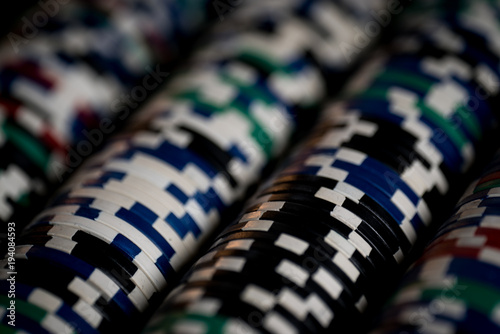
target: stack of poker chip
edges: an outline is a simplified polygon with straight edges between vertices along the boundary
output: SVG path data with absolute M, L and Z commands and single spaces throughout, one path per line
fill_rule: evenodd
M 103 139 L 119 125 L 114 122 L 120 122 L 156 88 L 164 81 L 168 74 L 164 67 L 178 59 L 184 41 L 195 34 L 208 19 L 204 1 L 151 0 L 147 1 L 40 1 L 37 6 L 23 16 L 17 29 L 7 33 L 0 48 L 0 148 L 2 155 L 0 166 L 0 223 L 3 233 L 8 222 L 16 222 L 19 231 L 43 203 L 46 195 L 102 143 Z
M 221 224 L 221 217 L 240 199 L 270 161 L 284 152 L 292 135 L 307 118 L 299 116 L 299 111 L 311 110 L 321 102 L 326 90 L 322 70 L 343 74 L 352 63 L 340 57 L 339 44 L 348 40 L 369 17 L 361 14 L 360 3 L 319 1 L 262 1 L 250 2 L 225 18 L 188 63 L 142 108 L 136 112 L 123 131 L 108 140 L 101 150 L 90 157 L 60 188 L 44 210 L 37 215 L 16 241 L 13 259 L 4 259 L 0 273 L 1 305 L 4 310 L 8 307 L 11 263 L 15 265 L 16 313 L 16 328 L 36 332 L 133 332 L 139 329 L 149 314 L 163 299 L 167 290 L 173 287 L 180 273 L 206 239 Z M 363 10 L 378 8 L 379 2 L 373 1 Z M 6 311 L 2 316 L 2 325 L 9 326 Z
M 469 188 L 458 202 L 452 215 L 439 229 L 420 257 L 407 272 L 401 284 L 381 315 L 381 321 L 372 333 L 496 333 L 500 331 L 500 271 L 499 262 L 500 254 L 498 238 L 500 223 L 498 218 L 500 206 L 499 197 L 499 177 L 500 155 L 499 153 L 484 171 L 479 179 L 471 184 Z
M 427 10 L 429 21 L 423 20 L 419 8 L 405 19 L 391 42 L 376 53 L 350 82 L 343 97 L 326 108 L 311 135 L 289 160 L 285 167 L 264 185 L 237 220 L 218 235 L 214 242 L 185 275 L 176 289 L 171 292 L 147 328 L 147 333 L 299 333 L 356 332 L 365 326 L 364 316 L 381 302 L 404 267 L 404 262 L 435 217 L 439 216 L 461 184 L 459 180 L 471 166 L 484 136 L 494 128 L 493 101 L 498 89 L 490 80 L 498 77 L 498 57 L 493 58 L 495 42 L 474 38 L 495 22 L 493 15 L 477 18 L 477 12 L 491 5 L 488 1 L 461 2 L 457 12 Z M 461 31 L 452 44 L 442 39 L 443 32 Z M 440 21 L 447 30 L 429 29 L 428 25 Z M 446 26 L 450 15 L 456 19 Z

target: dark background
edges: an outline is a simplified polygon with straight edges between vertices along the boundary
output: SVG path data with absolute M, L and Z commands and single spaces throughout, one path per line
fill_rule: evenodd
M 6 2 L 2 6 L 2 10 L 0 10 L 0 31 L 2 36 L 7 34 L 14 24 L 19 23 L 20 20 L 25 11 L 31 6 L 36 5 L 37 1 L 35 0 L 15 0 Z M 47 0 L 43 0 L 44 2 Z

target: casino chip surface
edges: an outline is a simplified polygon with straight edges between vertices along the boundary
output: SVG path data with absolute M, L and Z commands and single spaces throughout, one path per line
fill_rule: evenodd
M 498 173 L 500 158 L 499 152 L 477 180 L 472 183 L 457 204 L 453 213 L 445 223 L 441 225 L 419 259 L 411 266 L 394 295 L 386 306 L 378 324 L 371 333 L 399 333 L 403 331 L 410 333 L 456 333 L 460 332 L 493 333 L 500 331 L 499 308 L 500 299 L 499 288 L 499 225 L 498 214 L 500 210 Z
M 71 2 L 23 51 L 19 61 L 9 54 L 0 56 L 0 95 L 3 151 L 13 158 L 4 164 L 0 180 L 15 191 L 4 196 L 2 219 L 8 219 L 13 206 L 31 209 L 34 217 L 0 263 L 0 331 L 10 332 L 11 275 L 15 275 L 16 330 L 37 333 L 288 333 L 366 332 L 377 310 L 401 276 L 419 243 L 454 201 L 475 161 L 481 161 L 491 133 L 498 130 L 496 101 L 500 79 L 500 52 L 497 47 L 499 6 L 493 1 L 426 0 L 393 14 L 394 23 L 377 48 L 372 49 L 384 26 L 372 14 L 396 9 L 385 1 L 261 0 L 235 5 L 226 12 L 205 10 L 222 2 L 149 0 Z M 429 333 L 498 332 L 495 216 L 498 156 L 460 201 L 452 217 L 443 225 L 422 257 L 413 266 L 380 321 L 379 332 L 420 331 L 408 316 L 423 308 L 427 317 L 445 297 L 447 302 L 426 329 Z M 154 84 L 151 78 L 167 82 L 112 136 L 108 137 L 57 190 L 40 212 L 34 209 L 32 196 L 43 197 L 54 174 L 52 167 L 69 153 L 84 150 L 82 138 L 109 117 L 124 117 L 136 107 L 122 94 L 138 94 L 141 86 Z M 216 13 L 220 21 L 211 28 L 169 77 L 154 61 L 172 60 L 189 37 Z M 261 179 L 277 160 L 282 166 L 267 181 Z M 260 182 L 259 191 L 248 199 L 250 188 Z M 442 295 L 443 288 L 460 296 L 453 299 Z M 233 212 L 246 202 L 239 216 Z
M 3 241 L 7 222 L 15 221 L 19 232 L 45 202 L 48 195 L 88 156 L 93 153 L 126 116 L 158 86 L 163 83 L 168 75 L 167 68 L 177 61 L 188 39 L 192 39 L 212 16 L 205 9 L 206 1 L 42 1 L 20 17 L 18 27 L 5 33 L 0 48 L 0 150 L 2 157 L 0 164 L 0 223 Z
M 146 329 L 145 333 L 293 333 L 366 332 L 371 315 L 397 281 L 415 246 L 445 208 L 451 204 L 456 192 L 464 187 L 462 180 L 476 159 L 480 147 L 497 125 L 495 101 L 499 89 L 488 80 L 499 76 L 499 57 L 495 52 L 492 31 L 497 16 L 486 14 L 499 8 L 488 1 L 435 2 L 426 1 L 403 16 L 385 45 L 374 52 L 348 83 L 342 95 L 324 109 L 306 141 L 287 160 L 280 172 L 270 179 L 247 204 L 246 208 L 236 221 L 225 229 L 185 275 L 176 289 L 171 292 Z M 485 321 L 476 328 L 471 325 L 486 318 L 481 312 L 489 303 L 476 296 L 474 307 L 462 308 L 473 321 L 466 331 L 492 334 L 494 326 Z M 424 292 L 416 283 L 406 297 L 415 308 L 439 296 L 438 292 L 443 283 L 433 280 Z M 494 317 L 496 292 L 477 283 L 470 295 L 492 296 L 487 316 Z M 439 275 L 441 263 L 432 262 L 424 269 L 432 276 L 434 271 Z M 461 43 L 445 43 L 443 32 L 456 34 Z M 456 315 L 458 300 L 442 316 L 447 319 Z M 398 303 L 392 310 L 403 318 L 409 315 Z M 465 280 L 450 282 L 452 288 L 458 288 Z M 396 328 L 393 333 L 400 333 L 408 328 Z M 476 93 L 484 97 L 472 101 Z M 436 327 L 432 333 L 440 333 L 441 327 Z M 450 30 L 434 29 L 438 25 Z M 478 214 L 473 208 L 469 215 Z M 479 22 L 478 13 L 485 19 Z
M 20 306 L 18 328 L 38 332 L 78 331 L 93 333 L 137 332 L 177 282 L 180 274 L 192 262 L 200 247 L 220 225 L 222 219 L 245 195 L 271 161 L 281 156 L 289 146 L 291 138 L 314 120 L 314 111 L 322 101 L 328 88 L 325 73 L 344 75 L 351 65 L 341 57 L 336 42 L 351 40 L 352 35 L 341 34 L 341 29 L 348 30 L 369 18 L 356 4 L 319 0 L 283 2 L 255 1 L 241 8 L 209 32 L 196 51 L 147 104 L 138 110 L 121 131 L 107 140 L 101 150 L 92 154 L 68 180 L 62 184 L 43 210 L 39 212 L 17 240 L 13 255 L 17 272 L 16 281 L 20 291 L 16 298 Z M 2 261 L 2 295 L 8 295 L 9 260 Z M 1 325 L 8 326 L 9 317 L 3 317 Z M 381 2 L 374 2 L 367 10 L 378 7 Z M 8 300 L 4 298 L 1 305 L 6 309 Z M 329 24 L 333 19 L 341 21 L 336 25 Z

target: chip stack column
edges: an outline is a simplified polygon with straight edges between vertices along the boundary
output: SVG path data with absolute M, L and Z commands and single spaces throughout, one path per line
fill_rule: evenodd
M 328 0 L 308 1 L 262 1 L 251 1 L 230 15 L 207 36 L 206 42 L 157 95 L 136 113 L 124 130 L 109 140 L 100 151 L 88 158 L 78 171 L 62 185 L 45 210 L 38 214 L 16 243 L 14 258 L 16 263 L 16 303 L 20 321 L 16 325 L 30 331 L 64 332 L 73 331 L 110 333 L 138 331 L 149 313 L 160 303 L 176 281 L 179 273 L 191 260 L 204 240 L 220 225 L 220 217 L 243 196 L 251 184 L 256 183 L 267 163 L 284 152 L 292 136 L 312 115 L 304 112 L 315 110 L 325 96 L 326 82 L 322 73 L 343 75 L 354 62 L 345 58 L 339 46 L 344 42 L 351 42 L 362 23 L 370 19 L 369 12 L 382 3 L 374 0 L 367 9 L 349 1 L 334 3 Z M 5 280 L 0 286 L 3 294 L 2 305 L 7 306 L 9 285 Z M 8 259 L 0 273 L 4 279 L 8 277 Z
M 406 273 L 402 282 L 380 316 L 379 321 L 372 334 L 393 333 L 496 333 L 500 331 L 500 244 L 499 240 L 500 220 L 499 182 L 500 152 L 482 173 L 479 179 L 473 182 L 457 204 L 452 215 L 439 229 L 421 256 Z
M 41 1 L 22 17 L 18 29 L 6 33 L 0 48 L 0 193 L 0 233 L 4 233 L 8 222 L 15 222 L 18 233 L 41 207 L 47 195 L 87 157 L 99 147 L 103 141 L 152 91 L 166 80 L 168 67 L 179 58 L 182 45 L 200 30 L 209 19 L 206 9 L 208 1 L 184 1 L 162 0 L 137 1 Z
M 407 27 L 396 30 L 394 39 L 376 53 L 350 82 L 343 97 L 326 108 L 312 134 L 277 175 L 268 182 L 249 203 L 243 214 L 220 234 L 206 253 L 193 265 L 150 323 L 145 333 L 330 333 L 335 331 L 349 333 L 363 330 L 363 316 L 371 306 L 378 305 L 402 269 L 415 244 L 454 194 L 460 179 L 473 163 L 478 148 L 486 134 L 497 126 L 493 112 L 498 86 L 499 62 L 494 50 L 495 36 L 488 29 L 497 24 L 493 5 L 487 1 L 460 2 L 452 6 L 445 1 L 434 11 L 418 7 L 402 21 Z M 454 43 L 446 43 L 441 34 L 454 37 Z M 441 29 L 428 28 L 429 22 L 442 25 Z M 454 18 L 447 29 L 449 15 Z M 432 5 L 423 1 L 423 7 Z M 475 36 L 486 36 L 479 40 Z

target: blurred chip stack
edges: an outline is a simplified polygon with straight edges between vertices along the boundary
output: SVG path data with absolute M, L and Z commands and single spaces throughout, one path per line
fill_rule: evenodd
M 498 233 L 500 224 L 498 218 L 500 210 L 499 193 L 499 178 L 498 174 L 500 158 L 499 153 L 483 172 L 480 178 L 471 184 L 469 188 L 459 201 L 452 215 L 439 229 L 421 256 L 407 272 L 399 288 L 386 307 L 373 333 L 497 333 L 500 329 L 499 248 Z
M 440 227 L 474 170 L 496 146 L 500 68 L 500 5 L 488 0 L 423 0 L 406 7 L 408 1 L 286 0 L 220 1 L 131 0 L 79 1 L 46 0 L 22 17 L 20 29 L 8 32 L 0 52 L 0 224 L 7 234 L 7 255 L 0 262 L 0 332 L 61 333 L 287 333 L 406 333 L 495 333 L 500 323 L 497 264 L 498 154 L 459 201 L 450 219 Z M 373 319 L 428 235 L 437 230 L 432 241 L 411 268 L 372 329 Z M 215 19 L 219 20 L 198 39 L 200 31 Z M 266 180 L 270 170 L 278 163 L 281 167 Z M 260 181 L 260 188 L 252 197 L 252 191 Z
M 0 48 L 0 148 L 2 156 L 0 164 L 0 225 L 4 233 L 8 221 L 16 221 L 19 230 L 44 202 L 48 194 L 88 156 L 96 150 L 107 135 L 111 133 L 133 108 L 139 105 L 168 75 L 166 68 L 178 59 L 187 40 L 195 35 L 214 14 L 206 10 L 209 2 L 199 1 L 150 0 L 146 1 L 74 1 L 50 0 L 40 2 L 22 17 L 18 28 L 7 33 Z
M 484 140 L 497 126 L 495 101 L 498 93 L 499 58 L 494 51 L 497 6 L 488 1 L 424 1 L 401 19 L 387 44 L 372 54 L 366 64 L 351 80 L 342 97 L 324 110 L 316 128 L 278 174 L 267 183 L 249 203 L 240 218 L 222 232 L 169 296 L 148 327 L 146 333 L 292 333 L 363 332 L 368 321 L 363 315 L 383 300 L 402 270 L 415 245 L 455 196 L 456 190 L 464 187 L 463 180 L 483 145 L 492 145 Z
M 327 90 L 327 78 L 345 75 L 362 51 L 346 59 L 340 47 L 343 43 L 351 43 L 362 25 L 369 19 L 369 11 L 380 7 L 384 3 L 376 1 L 366 4 L 344 1 L 267 1 L 261 0 L 242 5 L 207 35 L 202 44 L 169 81 L 145 106 L 139 109 L 123 130 L 108 140 L 100 151 L 91 155 L 84 163 L 60 188 L 44 210 L 38 214 L 17 241 L 13 257 L 15 261 L 19 327 L 28 331 L 69 332 L 133 332 L 138 330 L 193 259 L 202 244 L 221 224 L 221 217 L 242 199 L 251 185 L 259 180 L 265 167 L 285 152 L 293 135 L 314 121 L 315 113 Z M 9 262 L 7 258 L 0 278 L 9 279 Z M 10 284 L 6 279 L 0 287 L 4 295 L 8 295 Z M 103 92 L 94 84 L 92 97 Z M 131 107 L 122 103 L 118 109 L 125 111 Z M 1 302 L 7 310 L 8 297 Z M 3 324 L 8 325 L 9 318 L 4 315 Z M 134 56 L 126 52 L 119 55 Z

